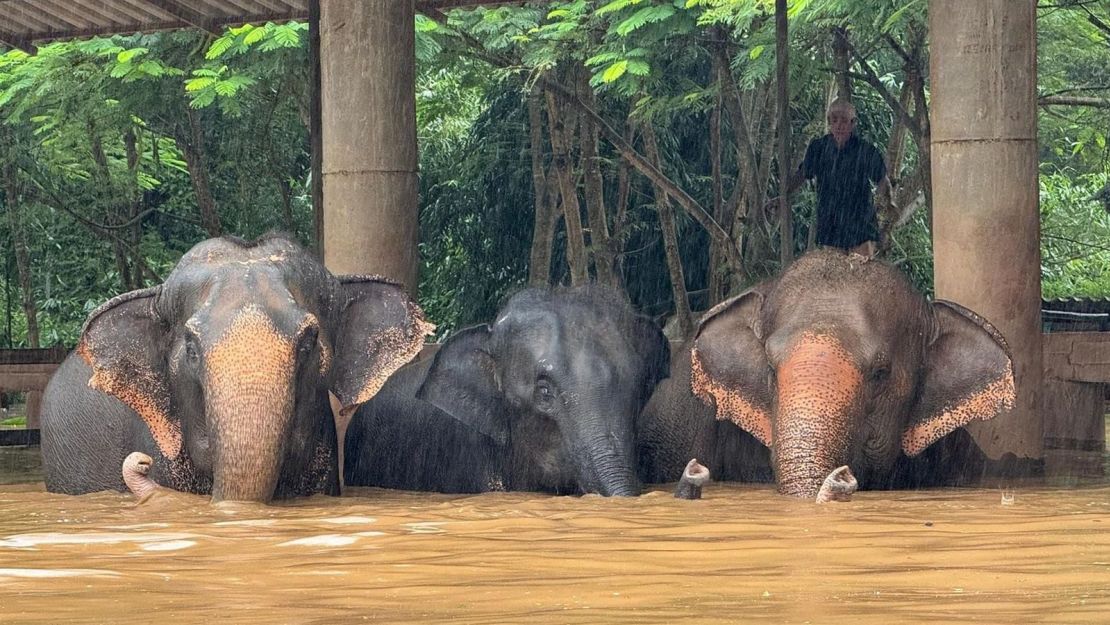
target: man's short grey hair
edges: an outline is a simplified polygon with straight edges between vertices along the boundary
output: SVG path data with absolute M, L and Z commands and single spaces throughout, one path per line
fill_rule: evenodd
M 848 114 L 850 118 L 855 119 L 857 114 L 854 105 L 848 99 L 842 98 L 835 98 L 828 106 L 826 113 L 827 116 L 835 111 L 840 112 L 844 112 Z

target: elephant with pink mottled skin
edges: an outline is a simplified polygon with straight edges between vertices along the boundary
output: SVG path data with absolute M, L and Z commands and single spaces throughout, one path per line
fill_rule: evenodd
M 779 277 L 717 305 L 702 317 L 694 337 L 674 359 L 670 379 L 660 384 L 638 422 L 642 478 L 648 482 L 676 481 L 687 459 L 697 456 L 713 468 L 716 479 L 775 480 L 782 494 L 814 499 L 830 472 L 847 465 L 863 489 L 919 484 L 921 473 L 943 473 L 966 453 L 967 459 L 984 462 L 962 425 L 1003 415 L 1012 408 L 1015 394 L 1011 357 L 1003 337 L 978 314 L 951 302 L 926 300 L 898 269 L 884 262 L 834 250 L 818 250 L 801 257 Z
M 153 458 L 150 480 L 175 490 L 211 495 L 213 499 L 261 501 L 317 493 L 338 494 L 341 441 L 349 414 L 376 393 L 387 377 L 417 354 L 432 327 L 400 286 L 376 277 L 336 277 L 293 240 L 270 234 L 252 243 L 231 237 L 202 241 L 184 255 L 162 285 L 117 296 L 94 311 L 85 323 L 76 349 L 61 365 L 44 392 L 41 428 L 44 477 L 48 491 L 75 494 L 125 487 L 119 467 L 127 454 L 137 450 Z M 330 395 L 338 401 L 338 416 L 333 416 Z

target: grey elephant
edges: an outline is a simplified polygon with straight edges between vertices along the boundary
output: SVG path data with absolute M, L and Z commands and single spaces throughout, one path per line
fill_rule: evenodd
M 660 386 L 640 418 L 642 473 L 647 481 L 676 481 L 686 460 L 695 456 L 707 464 L 718 479 L 775 480 L 781 493 L 812 499 L 832 470 L 847 464 L 863 488 L 889 487 L 914 478 L 914 470 L 938 471 L 951 455 L 965 450 L 968 435 L 946 436 L 971 421 L 990 419 L 1011 410 L 1015 396 L 1012 362 L 1004 339 L 984 318 L 952 302 L 926 300 L 897 269 L 883 262 L 834 250 L 818 250 L 799 259 L 778 277 L 716 306 L 703 316 L 694 336 L 676 359 L 671 378 Z M 928 449 L 940 454 L 922 465 L 912 464 Z M 933 445 L 940 439 L 960 446 Z
M 335 494 L 338 488 L 337 419 L 341 435 L 351 411 L 378 391 L 388 376 L 418 353 L 431 326 L 400 286 L 375 277 L 335 277 L 298 244 L 275 234 L 251 242 L 229 237 L 203 241 L 187 252 L 160 286 L 120 295 L 94 310 L 84 326 L 76 349 L 60 366 L 44 393 L 41 427 L 44 478 L 49 491 L 76 494 L 124 487 L 120 464 L 132 450 L 152 457 L 151 479 L 168 488 L 226 499 L 261 501 L 320 492 Z M 328 392 L 337 399 L 342 417 L 333 417 Z
M 380 394 L 359 409 L 352 422 L 348 439 L 346 477 L 348 484 L 447 492 L 479 492 L 495 490 L 523 490 L 632 496 L 641 492 L 636 473 L 634 422 L 657 381 L 668 373 L 669 347 L 656 324 L 635 314 L 621 295 L 594 287 L 553 291 L 529 288 L 508 299 L 493 323 L 462 330 L 443 343 L 434 358 L 406 366 L 388 381 Z

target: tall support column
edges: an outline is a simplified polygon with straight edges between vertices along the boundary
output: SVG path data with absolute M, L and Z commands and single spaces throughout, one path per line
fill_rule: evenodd
M 415 53 L 414 0 L 320 0 L 320 50 L 322 117 L 322 170 L 324 217 L 324 262 L 335 273 L 375 273 L 402 282 L 415 297 L 417 285 L 419 224 L 415 103 Z
M 1042 355 L 1040 317 L 1041 301 L 1036 96 L 1036 0 L 929 0 L 931 86 L 931 156 L 934 211 L 933 232 L 936 297 L 956 301 L 985 316 L 1004 334 L 1013 353 L 1018 398 L 1013 413 L 988 422 L 976 422 L 967 428 L 985 453 L 996 458 L 1007 452 L 1026 458 L 1043 458 L 1043 418 L 1041 412 Z

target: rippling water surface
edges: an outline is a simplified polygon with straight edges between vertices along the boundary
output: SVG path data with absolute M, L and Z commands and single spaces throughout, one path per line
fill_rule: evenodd
M 975 489 L 859 493 L 851 502 L 823 506 L 781 498 L 766 486 L 711 484 L 701 501 L 681 501 L 662 489 L 634 499 L 499 494 L 447 496 L 368 489 L 340 498 L 316 497 L 274 506 L 209 503 L 201 497 L 170 493 L 137 507 L 130 495 L 104 493 L 75 497 L 45 493 L 41 483 L 0 486 L 0 623 L 140 623 L 156 618 L 174 623 L 609 623 L 741 622 L 886 624 L 903 622 L 1110 623 L 1110 487 L 1017 489 L 1007 506 L 999 490 Z

